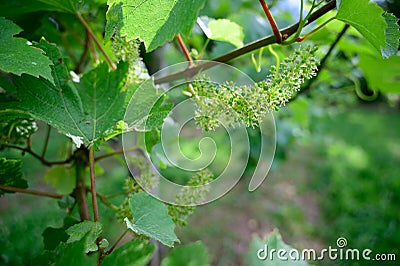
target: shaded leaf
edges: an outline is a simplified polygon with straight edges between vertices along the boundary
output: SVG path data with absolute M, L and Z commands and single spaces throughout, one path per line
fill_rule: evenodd
M 4 158 L 0 158 L 0 184 L 3 185 L 16 187 L 21 188 L 27 188 L 28 186 L 27 181 L 24 179 L 22 177 L 21 167 L 22 163 L 20 160 L 11 160 Z M 14 193 L 14 192 L 6 190 L 0 189 L 0 196 L 4 194 L 5 193 Z
M 59 228 L 47 227 L 42 234 L 44 244 L 44 248 L 47 250 L 54 250 L 61 242 L 65 242 L 68 238 L 68 234 L 66 233 L 64 228 Z
M 49 265 L 51 264 L 55 255 L 55 251 L 51 250 L 44 250 L 43 252 L 34 258 L 33 259 L 31 262 L 31 265 L 43 265 L 41 266 Z
M 181 33 L 185 35 L 189 34 L 196 19 L 199 8 L 203 5 L 204 0 L 165 0 L 161 1 L 155 0 L 108 0 L 108 5 L 106 31 L 105 39 L 109 39 L 117 29 L 122 36 L 127 36 L 127 41 L 138 38 L 143 41 L 148 52 L 153 50 L 162 45 L 167 41 L 171 41 L 177 33 Z
M 39 0 L 37 1 L 45 4 L 48 5 L 48 9 L 47 10 L 62 12 L 70 13 L 74 13 L 76 9 L 76 3 L 80 1 L 76 0 L 62 0 L 64 1 L 56 0 Z
M 54 11 L 66 13 L 74 13 L 76 5 L 81 1 L 77 0 L 62 0 L 64 1 L 56 0 L 14 0 L 12 1 L 3 1 L 1 10 L 0 11 L 0 16 L 9 16 L 14 17 L 14 16 L 32 12 L 43 11 Z
M 58 247 L 55 254 L 54 259 L 55 266 L 93 266 L 97 265 L 97 260 L 98 253 L 90 254 L 92 255 L 87 255 L 85 251 L 86 247 L 87 240 L 84 235 L 83 238 L 76 242 L 65 244 L 67 243 L 61 243 Z
M 143 192 L 139 192 L 132 196 L 129 202 L 130 207 L 133 218 L 133 223 L 127 218 L 124 219 L 129 229 L 140 235 L 144 235 L 159 241 L 165 245 L 170 247 L 174 247 L 174 242 L 180 242 L 174 232 L 174 224 L 171 217 L 168 214 L 168 210 L 165 204 Z
M 161 266 L 173 266 L 177 265 L 196 266 L 203 266 L 210 265 L 210 258 L 208 252 L 206 248 L 202 242 L 197 242 L 185 245 L 174 248 L 162 261 Z
M 66 232 L 69 236 L 67 243 L 71 243 L 85 239 L 84 251 L 86 252 L 93 251 L 97 251 L 98 247 L 95 242 L 102 232 L 102 225 L 98 222 L 88 221 L 84 221 L 80 223 L 72 226 L 67 229 Z
M 137 240 L 131 240 L 131 241 L 114 250 L 111 254 L 105 257 L 102 264 L 104 266 L 112 266 L 116 265 L 133 266 L 143 266 L 147 265 L 151 258 L 155 249 L 154 244 L 150 244 L 143 241 Z
M 67 216 L 68 217 L 65 217 L 63 222 L 63 226 L 59 228 L 49 227 L 46 228 L 42 234 L 43 239 L 44 247 L 47 250 L 52 250 L 56 249 L 58 245 L 62 242 L 66 242 L 68 239 L 68 235 L 65 231 L 66 229 L 75 224 L 79 223 L 79 221 L 71 217 Z
M 52 63 L 49 58 L 46 57 L 43 51 L 33 46 L 25 39 L 13 36 L 21 32 L 23 30 L 11 21 L 4 18 L 0 17 L 0 70 L 18 75 L 26 73 L 36 77 L 43 77 L 52 82 L 54 82 L 51 72 L 50 66 Z

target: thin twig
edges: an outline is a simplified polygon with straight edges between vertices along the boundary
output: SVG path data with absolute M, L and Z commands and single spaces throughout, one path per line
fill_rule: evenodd
M 329 19 L 310 32 L 306 34 L 305 35 L 298 38 L 297 38 L 296 42 L 301 42 L 308 38 L 309 37 L 314 34 L 318 31 L 326 26 L 327 24 L 335 19 L 335 17 L 333 17 Z
M 276 42 L 279 43 L 282 41 L 282 36 L 277 25 L 275 20 L 268 6 L 264 0 L 259 0 L 260 3 L 264 11 L 271 26 L 273 32 L 276 39 Z
M 240 48 L 228 53 L 201 64 L 188 68 L 182 71 L 176 72 L 165 76 L 157 77 L 153 80 L 155 84 L 160 84 L 165 83 L 176 80 L 182 78 L 188 77 L 192 77 L 200 71 L 210 68 L 214 66 L 220 62 L 227 62 L 233 59 L 258 49 L 262 47 L 270 45 L 276 43 L 276 39 L 274 35 L 271 35 L 264 38 L 257 40 L 246 45 Z M 336 7 L 336 0 L 332 0 L 311 14 L 305 25 L 307 25 L 320 17 L 324 15 Z M 281 31 L 282 36 L 286 36 L 288 37 L 296 33 L 299 26 L 299 22 Z
M 43 148 L 42 153 L 40 157 L 43 158 L 44 158 L 44 157 L 46 153 L 49 141 L 50 134 L 51 130 L 51 126 L 49 125 L 48 124 L 46 133 L 45 142 Z
M 340 40 L 344 35 L 350 26 L 349 24 L 346 24 L 338 35 L 335 40 L 331 45 L 328 51 L 325 55 L 321 60 L 319 69 L 323 68 L 325 66 L 326 62 L 326 61 L 329 57 Z M 318 76 L 318 73 L 317 74 Z
M 106 253 L 106 255 L 108 255 L 112 253 L 113 251 L 124 237 L 128 232 L 130 230 L 126 229 L 120 236 L 113 245 Z
M 77 59 L 74 53 L 67 40 L 66 35 L 65 33 L 61 33 L 61 39 L 63 43 L 63 45 L 68 54 L 71 59 L 74 65 L 75 64 L 77 63 Z
M 27 149 L 31 150 L 31 136 L 29 135 L 27 139 Z
M 322 59 L 321 58 L 320 64 L 316 73 L 316 74 L 307 84 L 300 92 L 300 93 L 304 93 L 308 91 L 311 87 L 312 84 L 316 81 L 319 74 L 324 67 L 325 67 L 327 59 L 330 57 L 334 49 L 340 40 L 344 35 L 350 26 L 347 24 L 346 24 L 338 35 L 334 41 L 330 46 L 330 47 L 328 51 Z M 295 96 L 295 97 L 291 99 L 291 101 L 293 100 L 298 96 Z
M 128 192 L 127 192 L 123 191 L 125 192 L 120 192 L 107 195 L 104 195 L 105 198 L 108 199 L 117 197 L 122 196 L 130 193 Z
M 56 199 L 60 199 L 64 196 L 59 194 L 49 192 L 45 192 L 33 190 L 31 190 L 15 187 L 4 185 L 0 185 L 0 189 L 5 190 L 27 194 L 39 196 L 52 198 Z
M 79 20 L 82 24 L 90 36 L 94 41 L 104 56 L 106 60 L 113 70 L 116 70 L 116 66 L 112 61 L 96 36 L 93 32 L 90 27 L 84 19 L 79 12 L 76 12 L 76 15 Z
M 89 159 L 90 177 L 91 185 L 92 201 L 94 217 L 94 220 L 95 222 L 99 220 L 98 208 L 96 194 L 97 196 L 96 189 L 96 184 L 94 166 L 94 162 L 95 164 L 94 157 L 94 150 L 92 146 L 89 151 Z
M 14 145 L 7 144 L 3 144 L 3 147 L 8 148 L 10 148 L 20 150 L 29 154 L 30 154 L 41 162 L 43 165 L 48 166 L 58 165 L 67 164 L 71 162 L 73 160 L 74 156 L 72 155 L 66 159 L 61 161 L 57 161 L 51 162 L 46 160 L 39 155 L 34 152 L 29 148 L 24 148 Z
M 97 192 L 96 194 L 98 198 L 99 198 L 102 203 L 113 210 L 117 211 L 119 208 L 113 204 L 108 201 L 106 196 L 103 195 Z
M 96 162 L 103 159 L 113 156 L 121 154 L 139 149 L 138 145 L 133 147 L 129 148 L 130 149 L 122 150 L 115 151 L 105 154 L 99 156 L 94 159 Z
M 189 52 L 180 34 L 177 34 L 176 38 L 177 38 L 179 45 L 181 48 L 185 56 L 187 61 L 188 61 L 190 66 L 193 66 L 194 65 L 192 57 L 191 57 Z
M 89 32 L 86 29 L 86 38 L 84 47 L 84 51 L 82 53 L 78 63 L 77 64 L 75 68 L 75 73 L 78 74 L 82 73 L 82 69 L 83 63 L 84 63 L 89 50 L 89 48 L 91 45 Z

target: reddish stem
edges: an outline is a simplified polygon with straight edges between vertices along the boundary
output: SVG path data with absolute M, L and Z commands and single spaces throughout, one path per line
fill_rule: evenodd
M 116 70 L 117 68 L 115 64 L 114 64 L 109 56 L 96 36 L 88 24 L 84 19 L 79 12 L 76 12 L 76 15 L 79 20 L 89 35 L 93 40 L 101 52 L 104 56 L 106 60 L 113 70 Z
M 21 188 L 4 185 L 0 185 L 0 189 L 5 190 L 27 194 L 39 196 L 48 197 L 57 199 L 61 199 L 62 197 L 63 196 L 55 193 L 38 191 L 34 190 L 30 190 Z
M 185 56 L 187 61 L 188 61 L 191 66 L 193 65 L 193 61 L 192 57 L 191 57 L 189 52 L 180 34 L 177 34 L 177 39 L 182 50 Z
M 94 160 L 94 151 L 92 146 L 89 151 L 89 163 L 90 171 L 91 191 L 92 201 L 94 216 L 94 221 L 96 222 L 99 220 L 98 207 L 96 195 L 96 183 L 95 176 L 94 165 L 95 161 Z
M 260 3 L 265 13 L 270 24 L 272 28 L 272 30 L 276 39 L 276 42 L 279 43 L 282 41 L 282 36 L 270 10 L 268 7 L 268 6 L 265 1 L 266 0 L 259 0 Z

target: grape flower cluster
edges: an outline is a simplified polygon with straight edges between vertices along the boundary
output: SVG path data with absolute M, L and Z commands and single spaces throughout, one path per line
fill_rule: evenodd
M 257 83 L 252 86 L 238 86 L 231 82 L 220 84 L 213 83 L 206 76 L 195 80 L 191 83 L 196 109 L 195 120 L 198 125 L 206 130 L 213 130 L 220 125 L 221 121 L 225 122 L 230 126 L 234 126 L 238 123 L 242 123 L 247 127 L 258 127 L 267 113 L 271 111 L 276 111 L 283 106 L 300 90 L 300 86 L 304 83 L 305 79 L 309 79 L 316 75 L 318 69 L 319 61 L 315 56 L 316 48 L 308 47 L 304 49 L 298 49 L 290 56 L 286 58 L 277 66 L 271 66 L 270 73 L 266 79 Z

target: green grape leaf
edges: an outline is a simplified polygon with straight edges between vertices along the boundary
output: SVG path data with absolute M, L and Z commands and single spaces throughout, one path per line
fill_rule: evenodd
M 131 240 L 131 241 L 114 250 L 111 254 L 105 257 L 103 261 L 102 266 L 112 266 L 116 265 L 133 266 L 146 266 L 152 257 L 155 248 L 154 244 L 150 244 L 143 241 L 137 240 Z
M 57 248 L 55 254 L 53 258 L 55 266 L 72 266 L 70 265 L 79 266 L 93 266 L 97 265 L 98 258 L 98 252 L 87 256 L 85 251 L 87 240 L 84 234 L 83 237 L 78 241 L 71 243 L 61 243 Z
M 162 261 L 161 266 L 187 265 L 194 266 L 203 266 L 210 265 L 210 258 L 207 250 L 203 243 L 199 242 L 188 244 L 183 246 L 179 246 L 172 250 Z
M 383 92 L 396 93 L 400 93 L 400 88 L 399 84 L 400 78 L 400 56 L 393 56 L 388 59 L 379 58 L 366 54 L 360 54 L 358 66 L 361 70 L 367 82 L 370 89 L 378 89 Z
M 11 160 L 4 158 L 0 158 L 0 185 L 10 186 L 14 187 L 23 188 L 27 188 L 28 186 L 27 181 L 24 179 L 22 177 L 21 167 L 22 163 L 20 160 Z M 0 196 L 4 194 L 5 193 L 14 193 L 14 192 L 0 188 Z
M 49 227 L 46 228 L 42 234 L 43 239 L 44 247 L 47 250 L 55 250 L 61 242 L 65 242 L 67 241 L 69 237 L 65 230 L 69 227 L 78 223 L 79 223 L 79 221 L 71 217 L 67 216 L 68 217 L 65 217 L 63 222 L 63 226 L 59 228 Z
M 127 124 L 129 128 L 134 128 L 138 131 L 149 131 L 157 128 L 162 125 L 164 120 L 170 112 L 174 104 L 169 104 L 161 105 L 164 98 L 163 94 L 165 90 L 154 88 L 152 79 L 148 79 L 144 81 L 136 91 L 129 104 L 126 111 L 125 115 L 124 120 Z
M 98 222 L 88 221 L 84 221 L 82 222 L 74 225 L 70 227 L 66 230 L 66 232 L 69 236 L 67 243 L 71 243 L 82 240 L 84 237 L 85 239 L 85 243 L 84 248 L 85 252 L 96 251 L 98 250 L 98 247 L 95 242 L 102 232 L 102 225 Z
M 55 79 L 55 86 L 46 80 L 38 79 L 28 75 L 23 75 L 14 79 L 18 93 L 18 102 L 2 103 L 9 109 L 14 109 L 27 112 L 33 117 L 43 121 L 56 128 L 62 133 L 71 138 L 78 147 L 82 144 L 87 145 L 98 145 L 109 137 L 115 135 L 119 125 L 124 116 L 125 108 L 138 84 L 132 84 L 125 88 L 124 84 L 128 68 L 127 63 L 120 63 L 116 71 L 109 72 L 107 64 L 103 63 L 96 68 L 88 72 L 81 78 L 79 83 L 71 82 L 66 68 L 56 47 L 43 40 L 37 45 L 44 49 L 53 61 L 52 72 Z M 123 133 L 121 128 L 118 133 Z
M 74 13 L 76 10 L 76 5 L 79 0 L 61 0 L 63 1 L 57 0 L 36 0 L 48 6 L 46 10 L 56 11 L 61 12 L 70 13 Z
M 68 195 L 69 194 L 74 190 L 76 183 L 76 178 L 75 169 L 74 167 L 70 168 L 68 168 L 64 166 L 56 166 L 51 168 L 51 169 L 47 171 L 44 177 L 44 181 L 55 189 L 57 193 L 64 195 Z
M 399 46 L 400 33 L 399 29 L 398 20 L 400 20 L 393 15 L 394 14 L 388 13 L 384 13 L 384 17 L 387 24 L 387 27 L 385 31 L 386 41 L 386 48 L 382 49 L 382 55 L 384 58 L 388 58 L 397 53 Z
M 130 199 L 129 204 L 134 221 L 132 222 L 127 218 L 124 219 L 128 228 L 140 235 L 143 235 L 154 239 L 162 243 L 167 246 L 172 247 L 174 246 L 174 242 L 180 242 L 174 232 L 174 224 L 171 217 L 168 214 L 168 210 L 165 204 L 143 192 L 140 192 L 133 195 Z
M 198 18 L 198 23 L 208 38 L 212 40 L 227 42 L 232 44 L 238 48 L 242 47 L 244 45 L 243 43 L 244 35 L 242 27 L 238 25 L 238 24 L 227 19 L 218 19 L 216 20 L 205 17 Z
M 50 66 L 52 63 L 50 59 L 46 57 L 42 50 L 33 46 L 25 39 L 13 36 L 21 32 L 23 30 L 11 21 L 4 18 L 0 17 L 0 70 L 18 75 L 26 73 L 36 77 L 41 76 L 54 83 Z
M 386 43 L 385 30 L 388 27 L 383 16 L 384 10 L 372 2 L 371 4 L 369 0 L 341 0 L 339 5 L 337 14 L 336 18 L 344 22 L 349 24 L 358 30 L 380 53 L 381 49 L 386 47 Z
M 68 238 L 68 234 L 66 233 L 64 228 L 59 228 L 47 227 L 42 234 L 44 244 L 44 248 L 47 250 L 53 250 L 62 242 L 66 242 Z
M 23 14 L 32 12 L 43 11 L 54 11 L 66 13 L 73 13 L 75 12 L 77 4 L 81 1 L 77 0 L 61 0 L 63 1 L 57 0 L 15 0 L 11 1 L 3 1 L 1 10 L 0 11 L 0 16 L 13 17 Z
M 171 41 L 177 33 L 182 33 L 184 36 L 189 34 L 196 19 L 198 11 L 203 4 L 205 0 L 165 0 L 161 1 L 155 0 L 108 0 L 108 10 L 106 15 L 107 21 L 105 39 L 109 39 L 117 29 L 122 36 L 126 36 L 128 41 L 134 39 L 138 38 L 144 42 L 147 51 L 149 52 L 164 44 L 167 41 Z
M 42 0 L 13 0 L 11 1 L 3 1 L 2 6 L 0 10 L 0 16 L 10 17 L 14 17 L 19 16 L 23 14 L 40 11 L 54 11 L 64 13 L 74 13 L 78 10 L 81 14 L 88 13 L 99 8 L 103 8 L 107 1 L 108 0 Z M 47 19 L 48 16 L 43 16 Z
M 51 264 L 55 255 L 55 251 L 53 250 L 44 250 L 42 253 L 35 257 L 30 261 L 30 265 L 41 265 L 46 266 Z
M 250 245 L 249 249 L 247 253 L 245 261 L 246 261 L 245 265 L 252 266 L 265 266 L 269 265 L 274 266 L 303 266 L 310 265 L 304 260 L 302 260 L 302 251 L 293 252 L 294 249 L 290 246 L 284 243 L 281 236 L 276 228 L 267 238 L 262 240 L 257 236 L 253 236 Z M 279 259 L 277 254 L 280 249 L 286 250 L 284 257 L 288 260 L 283 260 Z M 289 256 L 289 251 L 292 256 L 299 253 L 299 258 L 293 259 L 293 257 Z M 276 252 L 270 252 L 273 248 Z M 271 258 L 270 253 L 273 253 Z

